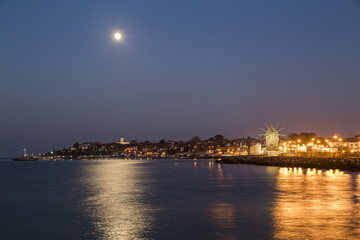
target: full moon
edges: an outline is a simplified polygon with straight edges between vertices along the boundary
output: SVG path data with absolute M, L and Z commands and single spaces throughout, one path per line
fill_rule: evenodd
M 115 32 L 114 37 L 116 40 L 120 40 L 122 37 L 120 33 L 116 33 Z

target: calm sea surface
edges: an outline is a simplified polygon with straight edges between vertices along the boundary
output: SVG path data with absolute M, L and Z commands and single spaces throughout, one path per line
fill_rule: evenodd
M 42 161 L 29 163 L 8 161 L 0 161 L 0 239 L 238 239 L 360 239 L 360 174 L 347 172 L 291 169 L 250 165 L 221 165 L 205 160 L 118 160 L 86 161 Z

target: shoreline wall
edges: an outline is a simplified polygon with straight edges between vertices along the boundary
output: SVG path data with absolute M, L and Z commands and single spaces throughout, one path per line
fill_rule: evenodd
M 321 169 L 334 169 L 356 171 L 360 171 L 360 158 L 356 158 L 326 157 L 287 157 L 279 156 L 275 157 L 259 156 L 240 156 L 238 157 L 222 157 L 221 160 L 217 160 L 216 163 L 231 164 L 250 164 L 271 166 L 290 167 L 314 168 Z

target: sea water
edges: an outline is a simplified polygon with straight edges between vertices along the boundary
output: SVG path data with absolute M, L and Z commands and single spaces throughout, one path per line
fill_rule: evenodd
M 265 166 L 218 164 L 211 160 L 82 160 L 22 162 L 0 161 L 0 239 L 360 239 L 360 179 L 357 173 L 308 169 L 282 168 Z

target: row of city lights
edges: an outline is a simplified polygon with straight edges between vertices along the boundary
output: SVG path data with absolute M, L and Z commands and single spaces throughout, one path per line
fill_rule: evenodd
M 313 149 L 318 151 L 331 152 L 335 152 L 333 141 L 332 141 L 328 139 L 323 140 L 312 138 L 310 143 L 304 144 L 306 143 L 301 144 L 302 140 L 300 138 L 296 141 L 287 141 L 283 143 L 282 142 L 282 146 L 280 146 L 280 150 L 283 150 L 284 152 L 291 151 L 305 152 L 307 151 L 307 147 L 311 147 Z M 343 142 L 343 138 L 339 137 L 335 135 L 333 138 L 336 142 Z M 353 146 L 353 149 L 351 149 L 352 154 L 355 150 L 356 146 Z M 343 146 L 348 148 L 348 144 L 344 143 Z M 325 140 L 325 144 L 321 144 L 324 142 Z M 344 150 L 341 152 L 345 152 Z

